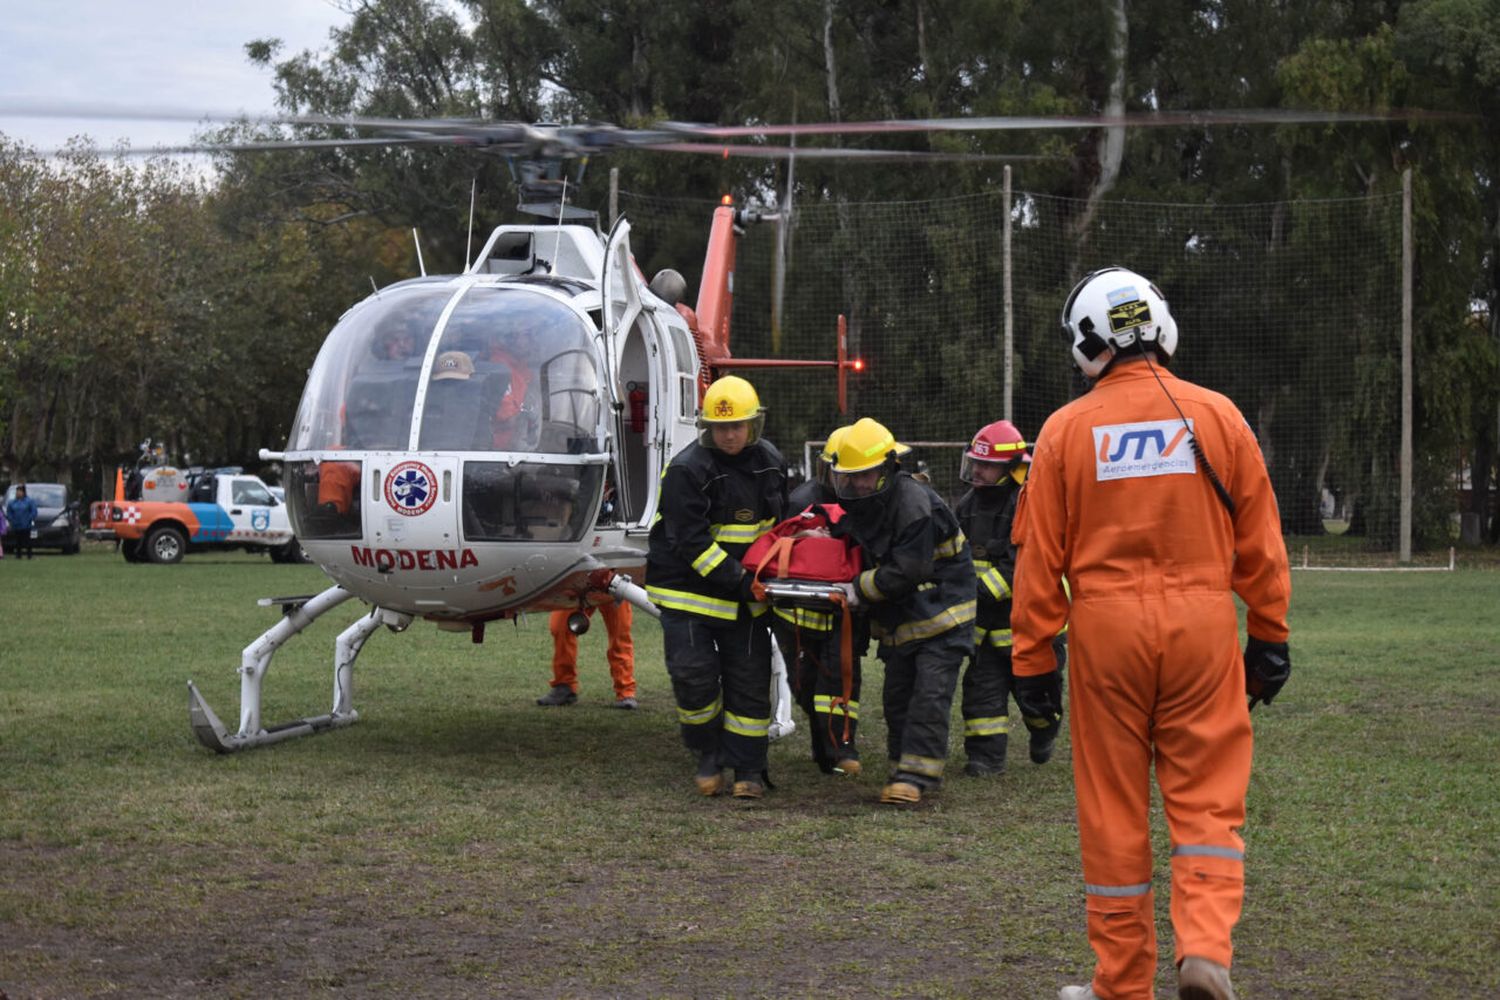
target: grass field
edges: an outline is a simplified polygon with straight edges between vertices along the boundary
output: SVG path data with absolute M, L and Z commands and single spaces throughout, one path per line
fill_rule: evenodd
M 547 689 L 550 646 L 543 618 L 491 626 L 485 645 L 423 625 L 371 638 L 356 671 L 356 727 L 224 758 L 199 748 L 188 727 L 185 682 L 192 677 L 232 729 L 237 719 L 239 650 L 275 619 L 255 597 L 320 590 L 320 572 L 246 556 L 190 556 L 181 566 L 135 566 L 93 545 L 81 555 L 0 564 L 0 989 L 11 998 L 340 996 L 485 997 L 1047 997 L 1090 972 L 1066 735 L 1052 764 L 1038 769 L 1013 745 L 1010 773 L 996 781 L 952 777 L 935 802 L 910 812 L 876 806 L 880 767 L 855 780 L 821 777 L 806 758 L 805 729 L 771 747 L 776 790 L 755 804 L 693 794 L 653 622 L 637 619 L 641 712 L 613 711 L 599 627 L 584 640 L 581 703 L 563 710 L 531 705 Z M 1294 575 L 1294 679 L 1274 707 L 1256 710 L 1256 764 L 1249 804 L 1246 910 L 1237 933 L 1236 983 L 1243 998 L 1492 996 L 1500 986 L 1500 572 L 1463 569 L 1454 573 Z M 332 638 L 357 612 L 338 609 L 278 655 L 266 684 L 268 722 L 329 710 Z M 1162 995 L 1172 995 L 1164 833 L 1157 832 Z M 877 664 L 867 671 L 863 744 L 872 763 L 883 746 Z

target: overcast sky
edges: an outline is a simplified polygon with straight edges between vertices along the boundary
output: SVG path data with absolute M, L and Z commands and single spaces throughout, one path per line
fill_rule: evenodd
M 18 100 L 65 102 L 78 105 L 119 105 L 172 108 L 192 112 L 268 113 L 274 110 L 270 70 L 251 65 L 243 52 L 246 42 L 274 36 L 286 43 L 280 55 L 327 47 L 329 28 L 347 23 L 349 17 L 328 0 L 0 0 L 0 131 L 39 150 L 58 149 L 73 135 L 88 134 L 103 148 L 127 139 L 133 148 L 188 142 L 197 126 L 192 122 L 109 121 L 5 117 L 5 108 Z

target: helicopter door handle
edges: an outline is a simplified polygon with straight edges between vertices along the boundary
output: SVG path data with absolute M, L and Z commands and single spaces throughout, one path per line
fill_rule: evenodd
M 230 511 L 231 515 L 242 515 L 242 510 L 238 508 L 235 508 Z

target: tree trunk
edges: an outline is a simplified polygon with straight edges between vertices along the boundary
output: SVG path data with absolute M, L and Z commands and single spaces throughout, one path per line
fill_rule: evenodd
M 1111 191 L 1119 176 L 1127 131 L 1123 125 L 1106 126 L 1099 150 L 1099 176 L 1088 195 L 1086 205 L 1075 222 L 1079 244 L 1083 242 L 1101 200 Z M 1125 112 L 1125 93 L 1128 56 L 1128 20 L 1124 0 L 1113 0 L 1110 6 L 1110 64 L 1112 75 L 1103 113 L 1108 117 L 1122 117 Z

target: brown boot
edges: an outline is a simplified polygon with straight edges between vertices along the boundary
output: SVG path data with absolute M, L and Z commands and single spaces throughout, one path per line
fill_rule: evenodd
M 709 751 L 700 755 L 699 764 L 694 779 L 698 792 L 704 796 L 710 797 L 720 794 L 724 789 L 726 783 L 720 766 L 718 762 L 716 751 Z
M 893 781 L 882 788 L 880 802 L 884 804 L 913 805 L 920 802 L 922 795 L 921 787 L 912 783 L 901 781 Z
M 1179 969 L 1179 980 L 1178 995 L 1181 1000 L 1236 1000 L 1236 995 L 1231 985 L 1228 967 L 1204 958 L 1190 956 L 1183 959 Z
M 855 758 L 846 758 L 836 761 L 833 767 L 836 772 L 840 772 L 846 776 L 851 777 L 856 777 L 860 775 L 862 769 L 860 761 Z
M 733 783 L 732 796 L 738 799 L 761 799 L 764 795 L 764 787 L 761 782 L 754 780 L 738 780 Z

